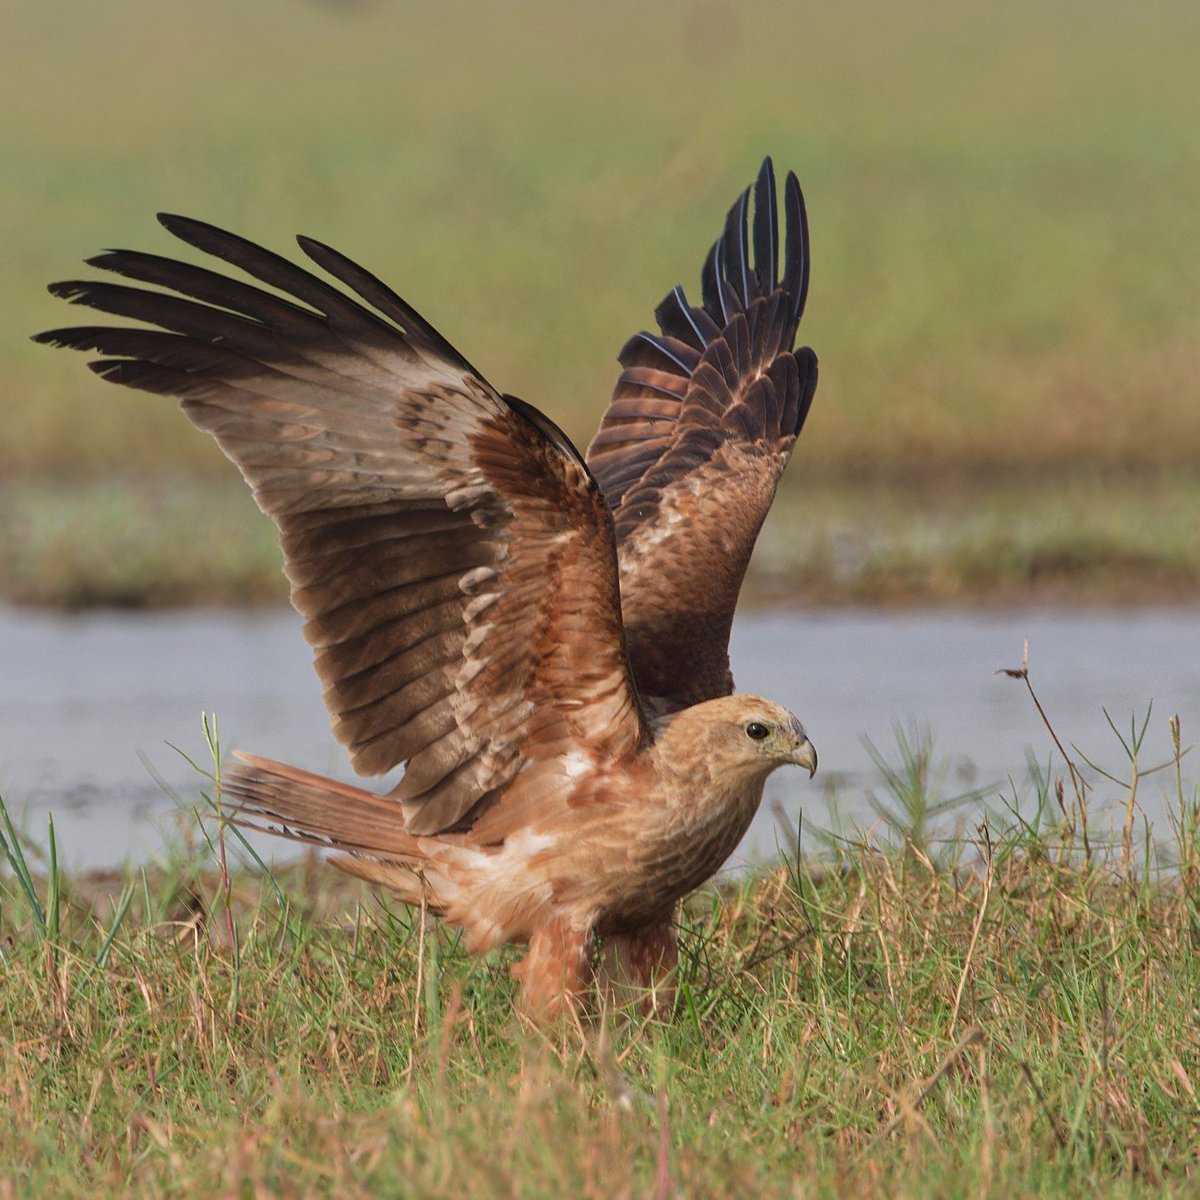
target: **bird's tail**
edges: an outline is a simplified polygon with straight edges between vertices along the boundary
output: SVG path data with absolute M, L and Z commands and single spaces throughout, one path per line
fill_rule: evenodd
M 441 868 L 446 865 L 436 839 L 415 837 L 406 831 L 402 808 L 396 800 L 278 762 L 242 752 L 234 752 L 239 763 L 223 772 L 220 782 L 223 809 L 238 826 L 346 852 L 330 861 L 348 872 L 389 888 L 405 901 L 440 913 L 453 887 Z

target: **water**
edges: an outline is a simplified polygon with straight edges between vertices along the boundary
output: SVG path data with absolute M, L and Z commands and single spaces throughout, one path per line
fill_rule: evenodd
M 897 613 L 870 611 L 749 614 L 738 618 L 731 650 L 739 689 L 770 695 L 798 712 L 818 750 L 822 770 L 811 783 L 801 771 L 779 771 L 771 778 L 762 812 L 737 857 L 742 861 L 773 854 L 781 836 L 777 807 L 790 827 L 802 810 L 809 831 L 840 820 L 870 819 L 865 793 L 883 791 L 862 738 L 867 737 L 894 761 L 896 724 L 932 729 L 947 794 L 1024 777 L 1027 746 L 1044 762 L 1052 745 L 1023 684 L 995 673 L 1020 664 L 1023 638 L 1029 638 L 1033 682 L 1060 735 L 1120 778 L 1127 767 L 1101 707 L 1125 730 L 1154 703 L 1142 766 L 1170 758 L 1167 717 L 1179 713 L 1186 741 L 1200 730 L 1200 611 L 1138 610 L 1113 612 Z M 51 812 L 66 863 L 80 870 L 151 858 L 178 824 L 178 806 L 152 777 L 151 768 L 188 803 L 197 803 L 202 782 L 168 742 L 202 765 L 211 763 L 199 725 L 201 710 L 218 713 L 223 747 L 242 747 L 324 773 L 350 777 L 345 756 L 333 740 L 297 617 L 289 611 L 246 614 L 199 612 L 147 614 L 102 613 L 68 616 L 0 609 L 0 789 L 31 835 L 42 837 Z M 1165 832 L 1164 794 L 1173 782 L 1166 771 L 1143 782 L 1139 797 L 1150 820 Z M 255 842 L 266 857 L 281 860 L 296 852 L 290 844 L 266 837 Z M 1112 800 L 1120 793 L 1112 786 L 1097 789 Z

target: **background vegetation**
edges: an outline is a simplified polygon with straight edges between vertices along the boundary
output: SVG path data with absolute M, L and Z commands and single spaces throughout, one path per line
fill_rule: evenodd
M 1056 482 L 1069 474 L 1087 509 L 1120 509 L 1128 488 L 1193 488 L 1200 455 L 1200 139 L 1200 92 L 1192 79 L 1200 48 L 1200 13 L 1186 0 L 999 5 L 853 1 L 835 6 L 671 0 L 653 6 L 520 0 L 514 4 L 214 0 L 202 7 L 138 0 L 83 7 L 63 0 L 12 0 L 0 59 L 0 229 L 7 264 L 1 280 L 0 382 L 7 400 L 0 449 L 0 507 L 12 511 L 29 480 L 118 480 L 126 490 L 197 476 L 238 487 L 217 451 L 165 402 L 103 386 L 76 358 L 27 343 L 27 334 L 74 319 L 43 284 L 79 273 L 81 258 L 113 244 L 176 251 L 151 215 L 160 208 L 203 216 L 288 252 L 292 230 L 308 231 L 362 259 L 417 305 L 498 384 L 543 406 L 581 443 L 588 439 L 614 380 L 614 353 L 674 282 L 691 287 L 725 209 L 767 151 L 803 178 L 815 244 L 813 292 L 802 334 L 820 353 L 823 381 L 784 499 L 796 515 L 810 488 L 875 486 L 876 514 L 896 504 L 987 520 L 992 489 L 1035 490 L 1053 526 Z M 1154 591 L 1187 592 L 1200 580 L 1200 544 L 1191 537 L 1180 559 L 1166 504 L 1140 523 Z M 1143 577 L 1102 517 L 1082 553 L 1103 562 L 1101 591 Z M 913 595 L 980 591 L 965 572 L 939 590 L 933 555 Z M 258 596 L 259 565 L 234 594 Z M 1007 581 L 1019 589 L 1037 579 L 1014 568 Z

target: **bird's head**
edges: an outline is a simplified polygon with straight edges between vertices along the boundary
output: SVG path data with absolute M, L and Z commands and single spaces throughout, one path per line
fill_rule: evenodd
M 715 771 L 745 777 L 764 777 L 777 767 L 792 764 L 807 768 L 811 777 L 817 769 L 817 754 L 798 718 L 786 708 L 762 697 L 751 695 L 734 695 L 703 702 L 665 719 L 660 739 L 675 744 L 684 754 L 688 745 L 706 755 Z

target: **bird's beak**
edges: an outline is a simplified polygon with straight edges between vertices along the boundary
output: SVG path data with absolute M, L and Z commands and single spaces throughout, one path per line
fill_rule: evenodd
M 790 755 L 788 761 L 809 769 L 810 778 L 815 775 L 818 763 L 817 752 L 811 742 L 806 738 L 796 746 Z

